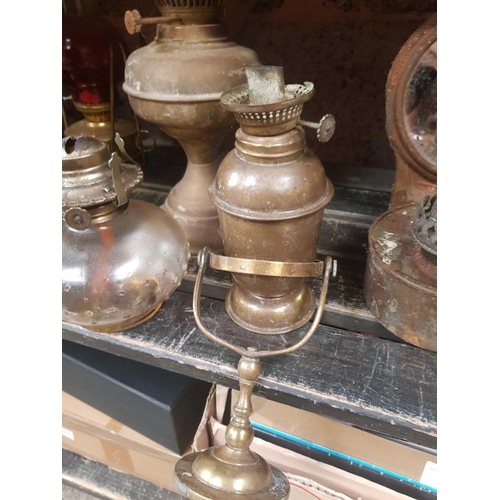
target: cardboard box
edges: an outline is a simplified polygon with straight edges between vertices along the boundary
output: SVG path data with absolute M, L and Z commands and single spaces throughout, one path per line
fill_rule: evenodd
M 251 419 L 257 431 L 261 429 L 271 432 L 275 431 L 285 439 L 289 438 L 308 447 L 317 445 L 318 449 L 347 461 L 352 459 L 384 470 L 417 482 L 421 482 L 427 463 L 437 464 L 437 456 L 433 454 L 390 440 L 369 433 L 364 431 L 303 410 L 261 398 L 253 395 L 252 400 L 253 412 Z M 221 399 L 220 406 L 228 389 L 217 387 L 217 391 Z M 232 391 L 231 406 L 235 405 L 238 395 L 238 391 Z M 436 488 L 435 482 L 431 479 L 427 485 L 432 488 Z
M 178 492 L 173 480 L 174 467 L 180 456 L 143 435 L 70 395 L 63 392 L 62 397 L 63 414 L 62 419 L 62 447 L 92 460 L 102 463 L 118 471 L 138 477 L 162 487 L 168 490 Z M 207 443 L 208 438 L 204 437 L 203 444 Z
M 114 469 L 143 479 L 171 491 L 178 492 L 173 479 L 175 464 L 182 457 L 70 395 L 63 392 L 62 398 L 63 406 L 63 448 L 104 464 Z M 290 500 L 408 500 L 408 497 L 389 490 L 381 486 L 331 466 L 320 463 L 283 448 L 255 439 L 252 449 L 286 473 L 291 485 Z M 216 421 L 214 415 L 222 413 L 221 407 L 217 408 L 214 386 L 207 400 L 204 414 L 192 445 L 192 451 L 199 451 L 208 448 L 210 439 L 208 432 L 210 430 L 216 445 L 222 445 L 224 441 L 225 426 Z

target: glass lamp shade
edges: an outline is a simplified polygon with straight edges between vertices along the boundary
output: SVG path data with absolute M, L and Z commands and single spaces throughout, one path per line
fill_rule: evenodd
M 110 47 L 113 46 L 113 77 L 116 84 L 123 80 L 124 68 L 124 62 L 120 44 L 120 34 L 113 25 L 103 19 L 98 18 L 87 20 L 64 18 L 62 28 L 62 71 L 63 83 L 73 89 L 73 98 L 75 102 L 85 105 L 98 105 L 110 102 Z

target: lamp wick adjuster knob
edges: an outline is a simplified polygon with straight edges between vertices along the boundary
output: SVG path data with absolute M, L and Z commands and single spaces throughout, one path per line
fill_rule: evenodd
M 303 126 L 317 130 L 317 138 L 319 142 L 324 143 L 328 142 L 332 137 L 335 131 L 336 123 L 334 116 L 330 114 L 326 114 L 318 123 L 313 122 L 304 120 L 299 120 L 298 123 Z
M 141 31 L 142 25 L 147 25 L 165 23 L 174 21 L 177 18 L 163 17 L 158 17 L 142 18 L 138 10 L 134 9 L 135 10 L 126 10 L 124 18 L 125 26 L 128 33 L 132 35 Z

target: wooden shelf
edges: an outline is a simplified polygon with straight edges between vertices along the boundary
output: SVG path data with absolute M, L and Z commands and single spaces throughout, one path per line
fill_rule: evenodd
M 295 353 L 262 361 L 262 375 L 258 380 L 256 394 L 338 420 L 372 432 L 436 449 L 436 357 L 433 353 L 404 344 L 354 333 L 321 324 L 310 342 Z M 178 290 L 151 320 L 130 330 L 113 335 L 96 333 L 71 325 L 63 324 L 62 338 L 155 366 L 233 388 L 237 387 L 237 355 L 211 342 L 197 329 L 192 313 L 192 295 Z M 203 317 L 208 327 L 219 336 L 243 346 L 280 348 L 297 339 L 306 327 L 286 335 L 263 337 L 240 328 L 228 317 L 222 301 L 203 297 L 201 303 Z

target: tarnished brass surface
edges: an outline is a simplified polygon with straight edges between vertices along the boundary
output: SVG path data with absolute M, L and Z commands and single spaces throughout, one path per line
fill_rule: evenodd
M 274 467 L 269 465 L 262 457 L 250 450 L 254 435 L 249 418 L 252 412 L 251 397 L 254 384 L 261 371 L 261 358 L 291 353 L 303 346 L 313 335 L 319 324 L 324 308 L 330 275 L 332 274 L 333 262 L 331 257 L 327 257 L 325 261 L 322 288 L 314 321 L 303 338 L 294 344 L 286 348 L 274 351 L 259 351 L 251 347 L 244 349 L 217 337 L 206 328 L 201 318 L 200 311 L 201 286 L 209 260 L 210 249 L 205 248 L 198 255 L 199 268 L 193 295 L 193 313 L 197 324 L 203 334 L 221 346 L 228 348 L 242 356 L 238 365 L 238 371 L 240 382 L 240 391 L 238 400 L 234 407 L 233 416 L 226 430 L 226 444 L 217 448 L 212 447 L 204 451 L 186 456 L 176 464 L 174 478 L 179 490 L 189 498 L 198 500 L 243 498 L 250 500 L 284 500 L 288 498 L 290 489 L 288 480 L 284 474 Z
M 275 135 L 255 135 L 239 129 L 236 134 L 236 148 L 228 154 L 219 167 L 215 181 L 209 191 L 211 199 L 218 209 L 224 243 L 224 254 L 237 258 L 288 262 L 309 263 L 315 260 L 320 228 L 324 207 L 333 196 L 333 186 L 326 177 L 323 166 L 318 159 L 306 146 L 304 130 L 296 123 L 300 115 L 295 118 L 294 127 L 289 131 Z M 307 323 L 314 312 L 314 299 L 303 278 L 249 275 L 233 271 L 235 283 L 226 297 L 226 309 L 233 320 L 248 330 L 264 334 L 279 334 L 289 332 Z M 227 92 L 225 108 L 231 109 L 232 101 L 238 110 L 242 104 Z M 265 105 L 259 104 L 260 113 L 265 112 Z M 238 87 L 234 93 L 239 96 L 242 91 Z M 291 107 L 297 105 L 293 97 Z M 251 107 L 253 103 L 247 102 L 245 106 Z M 286 117 L 288 108 L 283 107 Z
M 212 268 L 229 272 L 237 272 L 243 274 L 250 274 L 262 276 L 287 277 L 312 277 L 321 276 L 323 269 L 323 262 L 319 261 L 308 263 L 280 262 L 270 261 L 261 261 L 253 259 L 244 259 L 231 257 L 210 253 L 210 265 Z
M 437 16 L 433 16 L 420 27 L 405 43 L 394 61 L 388 77 L 386 89 L 386 130 L 392 147 L 396 156 L 396 175 L 391 202 L 391 208 L 410 202 L 419 202 L 425 193 L 432 195 L 436 192 L 437 172 L 437 166 L 435 154 L 429 155 L 424 154 L 411 139 L 408 129 L 406 103 L 407 95 L 412 82 L 412 77 L 420 64 L 427 64 L 437 69 L 437 61 L 435 56 L 430 58 L 429 54 L 437 54 Z
M 111 103 L 93 104 L 85 104 L 73 101 L 76 110 L 83 114 L 84 118 L 89 122 L 96 123 L 102 122 L 106 122 L 111 120 Z
M 367 305 L 384 326 L 397 336 L 416 346 L 435 351 L 437 350 L 437 275 L 436 256 L 426 252 L 413 236 L 411 228 L 419 209 L 416 204 L 406 204 L 384 213 L 374 222 L 369 232 L 369 253 L 367 263 L 364 292 Z
M 223 249 L 217 210 L 208 197 L 208 189 L 214 178 L 220 162 L 219 149 L 224 138 L 235 126 L 234 115 L 222 108 L 219 99 L 223 92 L 242 83 L 245 78 L 244 67 L 259 63 L 255 53 L 228 40 L 223 26 L 218 24 L 197 25 L 159 24 L 155 41 L 131 54 L 126 63 L 124 90 L 135 113 L 143 119 L 159 126 L 164 132 L 178 140 L 186 152 L 188 163 L 184 177 L 171 191 L 163 207 L 168 212 L 180 223 L 188 239 L 192 251 L 197 251 L 207 245 L 215 249 Z

